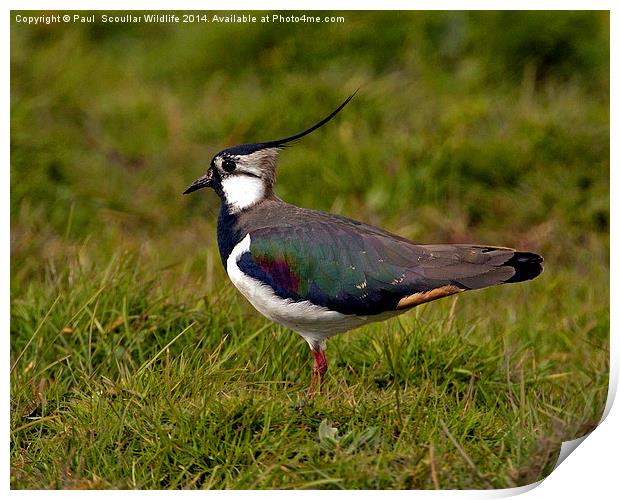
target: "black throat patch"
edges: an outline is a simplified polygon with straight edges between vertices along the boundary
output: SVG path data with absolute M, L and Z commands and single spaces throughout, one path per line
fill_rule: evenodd
M 239 219 L 238 214 L 230 212 L 229 207 L 224 203 L 222 202 L 218 218 L 217 230 L 218 246 L 222 263 L 225 269 L 227 260 L 234 247 L 242 240 L 245 235 L 239 226 Z

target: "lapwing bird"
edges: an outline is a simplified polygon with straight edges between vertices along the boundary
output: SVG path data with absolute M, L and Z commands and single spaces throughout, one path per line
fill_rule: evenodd
M 461 244 L 418 244 L 378 228 L 343 216 L 297 207 L 278 198 L 274 191 L 277 155 L 281 149 L 326 124 L 352 99 L 352 95 L 330 114 L 309 129 L 280 140 L 240 145 L 225 149 L 214 156 L 206 173 L 187 188 L 184 195 L 210 186 L 221 200 L 217 229 L 218 243 L 221 260 L 232 283 L 261 314 L 300 334 L 310 346 L 314 357 L 313 375 L 308 395 L 312 395 L 320 386 L 328 365 L 325 353 L 327 339 L 339 333 L 401 314 L 420 304 L 461 292 L 533 279 L 542 272 L 543 258 L 534 253 L 493 246 Z

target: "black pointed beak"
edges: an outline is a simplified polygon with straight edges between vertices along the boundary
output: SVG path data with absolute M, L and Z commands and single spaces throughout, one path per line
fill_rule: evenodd
M 182 194 L 188 194 L 203 188 L 212 186 L 212 172 L 210 168 L 209 171 L 203 176 L 194 181 Z

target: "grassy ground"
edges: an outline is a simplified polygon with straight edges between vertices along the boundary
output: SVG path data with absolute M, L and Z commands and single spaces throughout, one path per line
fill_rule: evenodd
M 562 440 L 576 438 L 596 425 L 606 401 L 609 343 L 609 19 L 605 13 L 482 13 L 345 13 L 345 23 L 325 25 L 12 25 L 11 110 L 11 484 L 13 488 L 498 488 L 532 483 L 550 472 Z M 360 85 L 361 91 L 336 121 L 281 154 L 278 194 L 290 202 L 353 216 L 421 242 L 472 242 L 512 246 L 544 254 L 546 272 L 533 282 L 474 292 L 424 305 L 405 316 L 340 336 L 329 343 L 330 370 L 324 393 L 307 403 L 303 396 L 310 379 L 311 355 L 302 338 L 258 316 L 226 280 L 215 245 L 216 197 L 208 192 L 182 198 L 181 191 L 207 168 L 211 155 L 231 144 L 272 139 L 295 132 L 316 121 Z

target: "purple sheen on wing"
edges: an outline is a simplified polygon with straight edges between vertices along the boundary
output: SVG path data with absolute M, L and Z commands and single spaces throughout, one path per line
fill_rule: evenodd
M 282 258 L 277 258 L 272 261 L 264 259 L 256 259 L 257 264 L 265 273 L 271 277 L 276 284 L 284 289 L 294 292 L 298 291 L 300 279 L 290 268 L 286 260 Z

